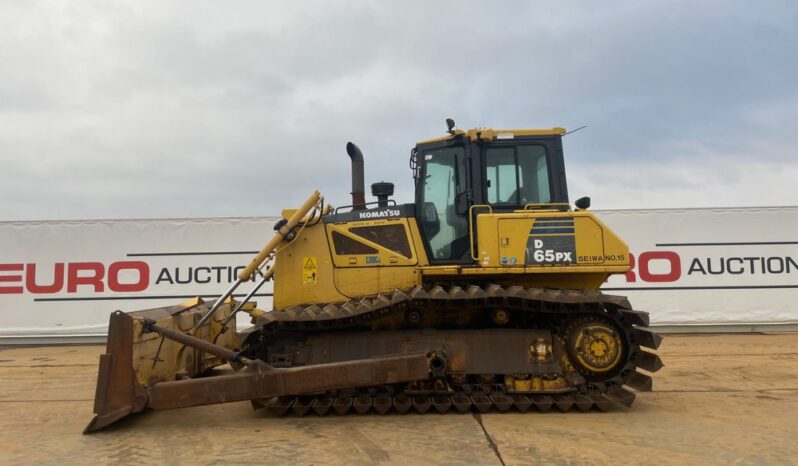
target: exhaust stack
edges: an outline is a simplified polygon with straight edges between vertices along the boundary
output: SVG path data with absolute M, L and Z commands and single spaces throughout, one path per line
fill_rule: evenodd
M 351 160 L 352 186 L 352 198 L 353 210 L 365 210 L 365 192 L 364 169 L 364 164 L 362 152 L 354 143 L 348 142 L 346 146 L 347 153 Z

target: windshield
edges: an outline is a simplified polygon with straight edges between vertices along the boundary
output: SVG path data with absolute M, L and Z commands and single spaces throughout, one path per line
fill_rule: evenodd
M 486 150 L 486 178 L 487 202 L 494 205 L 511 205 L 522 206 L 526 204 L 551 202 L 551 192 L 548 173 L 547 154 L 544 145 L 534 145 L 492 147 Z

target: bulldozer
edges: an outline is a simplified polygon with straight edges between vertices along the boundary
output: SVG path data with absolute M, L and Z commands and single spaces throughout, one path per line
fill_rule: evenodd
M 416 201 L 399 205 L 393 198 L 394 184 L 383 182 L 371 184 L 374 201 L 366 202 L 363 154 L 351 141 L 346 147 L 352 170 L 352 205 L 333 208 L 317 190 L 297 209 L 284 210 L 272 237 L 220 297 L 206 302 L 199 297 L 174 306 L 126 313 L 111 313 L 106 351 L 100 357 L 93 418 L 84 432 L 95 432 L 135 412 L 244 401 L 282 415 L 365 413 L 525 411 L 612 409 L 631 406 L 637 392 L 652 390 L 652 374 L 663 366 L 655 352 L 662 338 L 649 329 L 649 314 L 633 309 L 626 297 L 604 294 L 599 289 L 609 276 L 630 270 L 629 247 L 592 212 L 587 196 L 569 203 L 562 140 L 566 129 L 457 129 L 449 119 L 445 135 L 417 143 L 409 155 Z M 260 310 L 251 298 L 268 281 L 273 281 L 272 310 Z M 236 316 L 242 312 L 250 316 L 252 326 L 237 333 Z

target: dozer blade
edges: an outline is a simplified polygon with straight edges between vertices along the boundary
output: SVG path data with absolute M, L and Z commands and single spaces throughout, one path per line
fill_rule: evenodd
M 96 415 L 86 428 L 85 433 L 101 429 L 133 412 L 142 411 L 148 399 L 146 388 L 157 382 L 175 380 L 180 377 L 194 377 L 213 367 L 225 363 L 218 356 L 189 347 L 151 332 L 144 333 L 145 322 L 151 321 L 162 327 L 181 333 L 191 330 L 208 308 L 201 299 L 195 298 L 179 305 L 127 313 L 116 311 L 110 317 L 106 351 L 100 358 L 94 408 Z M 193 332 L 194 336 L 209 343 L 215 339 L 215 346 L 231 351 L 237 346 L 235 331 L 223 331 L 220 321 L 230 314 L 232 301 L 228 301 L 215 312 L 212 321 L 198 328 Z
M 98 430 L 126 416 L 135 410 L 140 410 L 144 402 L 143 395 L 140 391 L 140 386 L 134 382 L 134 373 L 132 365 L 132 354 L 133 350 L 132 341 L 132 319 L 119 318 L 116 312 L 111 318 L 111 325 L 107 344 L 106 353 L 100 356 L 98 376 L 94 404 L 94 411 L 96 415 L 85 428 L 84 433 Z
M 106 353 L 101 356 L 94 410 L 96 414 L 83 433 L 97 431 L 130 414 L 149 409 L 169 409 L 250 400 L 259 400 L 360 387 L 410 382 L 428 378 L 430 373 L 428 356 L 424 353 L 418 353 L 282 369 L 274 368 L 259 360 L 250 360 L 237 355 L 234 331 L 220 333 L 220 323 L 233 307 L 226 303 L 218 308 L 212 320 L 188 334 L 193 324 L 208 309 L 202 303 L 175 313 L 175 308 L 163 308 L 127 314 L 117 311 L 111 317 Z M 226 362 L 232 362 L 247 369 L 234 373 L 199 377 L 208 369 Z

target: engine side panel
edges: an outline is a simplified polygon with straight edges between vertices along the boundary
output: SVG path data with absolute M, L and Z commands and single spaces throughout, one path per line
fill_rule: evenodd
M 422 282 L 419 266 L 428 263 L 415 219 L 411 217 L 385 218 L 360 220 L 341 218 L 308 227 L 277 256 L 275 274 L 274 309 L 279 310 L 302 304 L 322 304 L 356 299 L 398 289 L 408 289 Z
M 630 267 L 628 246 L 594 215 L 587 211 L 563 212 L 547 210 L 498 213 L 479 213 L 475 223 L 478 259 L 474 264 L 429 265 L 415 218 L 407 216 L 358 220 L 351 218 L 342 218 L 309 227 L 277 257 L 274 309 L 279 310 L 302 304 L 323 304 L 340 302 L 410 288 L 416 285 L 468 280 L 478 283 L 566 289 L 597 289 L 610 274 L 625 273 Z
M 296 240 L 287 245 L 276 257 L 273 304 L 275 310 L 280 310 L 299 304 L 312 303 L 337 302 L 348 300 L 346 296 L 340 293 L 335 287 L 333 263 L 324 225 L 316 224 L 305 228 Z
M 519 272 L 524 273 L 597 273 L 602 274 L 626 272 L 630 266 L 628 246 L 590 212 L 517 211 L 509 213 L 485 213 L 478 215 L 476 223 L 478 262 L 482 268 L 500 268 L 509 273 Z

